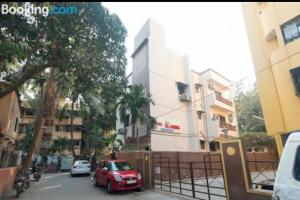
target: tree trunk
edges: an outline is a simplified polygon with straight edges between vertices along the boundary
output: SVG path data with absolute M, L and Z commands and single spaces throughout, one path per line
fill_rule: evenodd
M 38 148 L 38 146 L 41 142 L 43 133 L 42 132 L 42 128 L 44 124 L 44 113 L 43 106 L 41 106 L 40 109 L 36 115 L 35 121 L 34 122 L 33 135 L 32 140 L 30 144 L 26 159 L 23 166 L 23 170 L 27 171 L 31 166 L 33 154 Z
M 33 154 L 38 151 L 41 145 L 43 134 L 43 128 L 46 116 L 49 119 L 53 119 L 54 115 L 55 105 L 56 107 L 57 93 L 57 83 L 55 73 L 56 72 L 52 69 L 50 72 L 50 76 L 48 80 L 47 81 L 46 86 L 45 88 L 41 87 L 41 97 L 38 109 L 36 115 L 33 128 L 33 136 L 27 155 L 26 159 L 23 166 L 23 170 L 27 170 L 30 168 L 32 161 Z
M 135 137 L 135 123 L 133 123 L 132 126 L 132 135 L 134 139 Z
M 137 127 L 136 140 L 136 150 L 139 150 L 139 130 Z
M 70 115 L 71 121 L 71 144 L 73 157 L 75 158 L 76 155 L 74 146 L 74 142 L 73 129 L 73 119 L 74 119 L 73 115 L 75 100 L 75 98 L 72 98 L 71 111 L 71 117 Z
M 127 148 L 126 144 L 127 136 L 127 128 L 125 124 L 124 125 L 124 138 L 125 136 L 124 141 L 124 148 L 125 152 L 127 149 L 125 148 Z

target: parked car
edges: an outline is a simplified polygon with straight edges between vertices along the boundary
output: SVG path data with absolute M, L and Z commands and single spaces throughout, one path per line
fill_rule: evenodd
M 293 132 L 288 138 L 283 151 L 278 168 L 277 172 L 274 186 L 274 190 L 272 200 L 300 200 L 300 189 L 299 191 L 300 185 L 300 132 Z
M 77 175 L 80 174 L 85 174 L 90 175 L 90 165 L 88 161 L 86 160 L 77 160 L 77 162 L 76 160 L 72 166 L 71 171 L 71 176 Z
M 66 171 L 70 171 L 72 168 L 72 164 L 74 160 L 74 157 L 72 156 L 63 156 L 61 157 L 60 166 L 60 170 L 61 172 Z
M 108 192 L 111 193 L 115 191 L 132 190 L 138 190 L 142 187 L 143 183 L 142 178 L 140 173 L 130 165 L 127 161 L 121 160 L 104 160 L 106 161 L 101 161 L 96 170 L 95 176 L 94 179 L 94 185 L 96 186 L 100 185 L 101 186 L 105 186 Z

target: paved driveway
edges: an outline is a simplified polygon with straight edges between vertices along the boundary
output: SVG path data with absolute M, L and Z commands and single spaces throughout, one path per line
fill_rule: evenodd
M 60 173 L 56 174 L 44 174 L 39 182 L 32 182 L 29 190 L 22 194 L 19 200 L 81 200 L 85 199 L 90 200 L 135 200 L 139 199 L 144 200 L 171 200 L 188 199 L 179 196 L 154 190 L 143 190 L 140 192 L 131 191 L 127 192 L 120 192 L 112 194 L 108 194 L 104 188 L 100 187 L 95 187 L 92 181 L 89 176 L 80 176 L 71 178 L 69 173 Z M 15 193 L 16 192 L 12 192 L 4 197 L 5 200 L 9 200 L 14 199 Z

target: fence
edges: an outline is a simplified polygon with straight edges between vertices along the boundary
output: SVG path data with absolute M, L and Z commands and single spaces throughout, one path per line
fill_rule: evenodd
M 246 160 L 251 177 L 251 185 L 253 189 L 266 190 L 273 190 L 273 187 L 279 162 L 278 154 L 274 153 L 247 153 L 247 160 Z
M 0 168 L 5 168 L 14 167 L 20 165 L 21 163 L 22 158 L 21 157 L 21 153 L 18 151 L 2 151 L 0 162 Z
M 197 161 L 181 161 L 177 156 L 177 160 L 172 159 L 172 157 L 162 156 L 162 152 L 152 152 L 153 180 L 154 188 L 169 192 L 191 197 L 202 200 L 212 200 L 210 199 L 221 200 L 226 199 L 226 195 L 224 182 L 223 168 L 221 160 L 221 156 L 218 154 L 208 154 L 198 153 L 193 155 L 197 155 Z M 188 157 L 184 157 L 184 160 L 188 160 Z M 191 152 L 188 153 L 192 156 Z M 180 153 L 175 153 L 178 155 Z

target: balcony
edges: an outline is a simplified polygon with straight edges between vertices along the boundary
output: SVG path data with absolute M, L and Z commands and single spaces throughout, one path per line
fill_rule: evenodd
M 231 131 L 236 131 L 236 126 L 229 124 L 225 123 L 227 122 L 219 121 L 219 124 L 220 128 L 224 128 L 223 129 L 227 128 Z
M 217 100 L 232 107 L 233 106 L 233 102 L 229 100 L 222 97 L 223 96 L 216 95 L 216 100 Z

